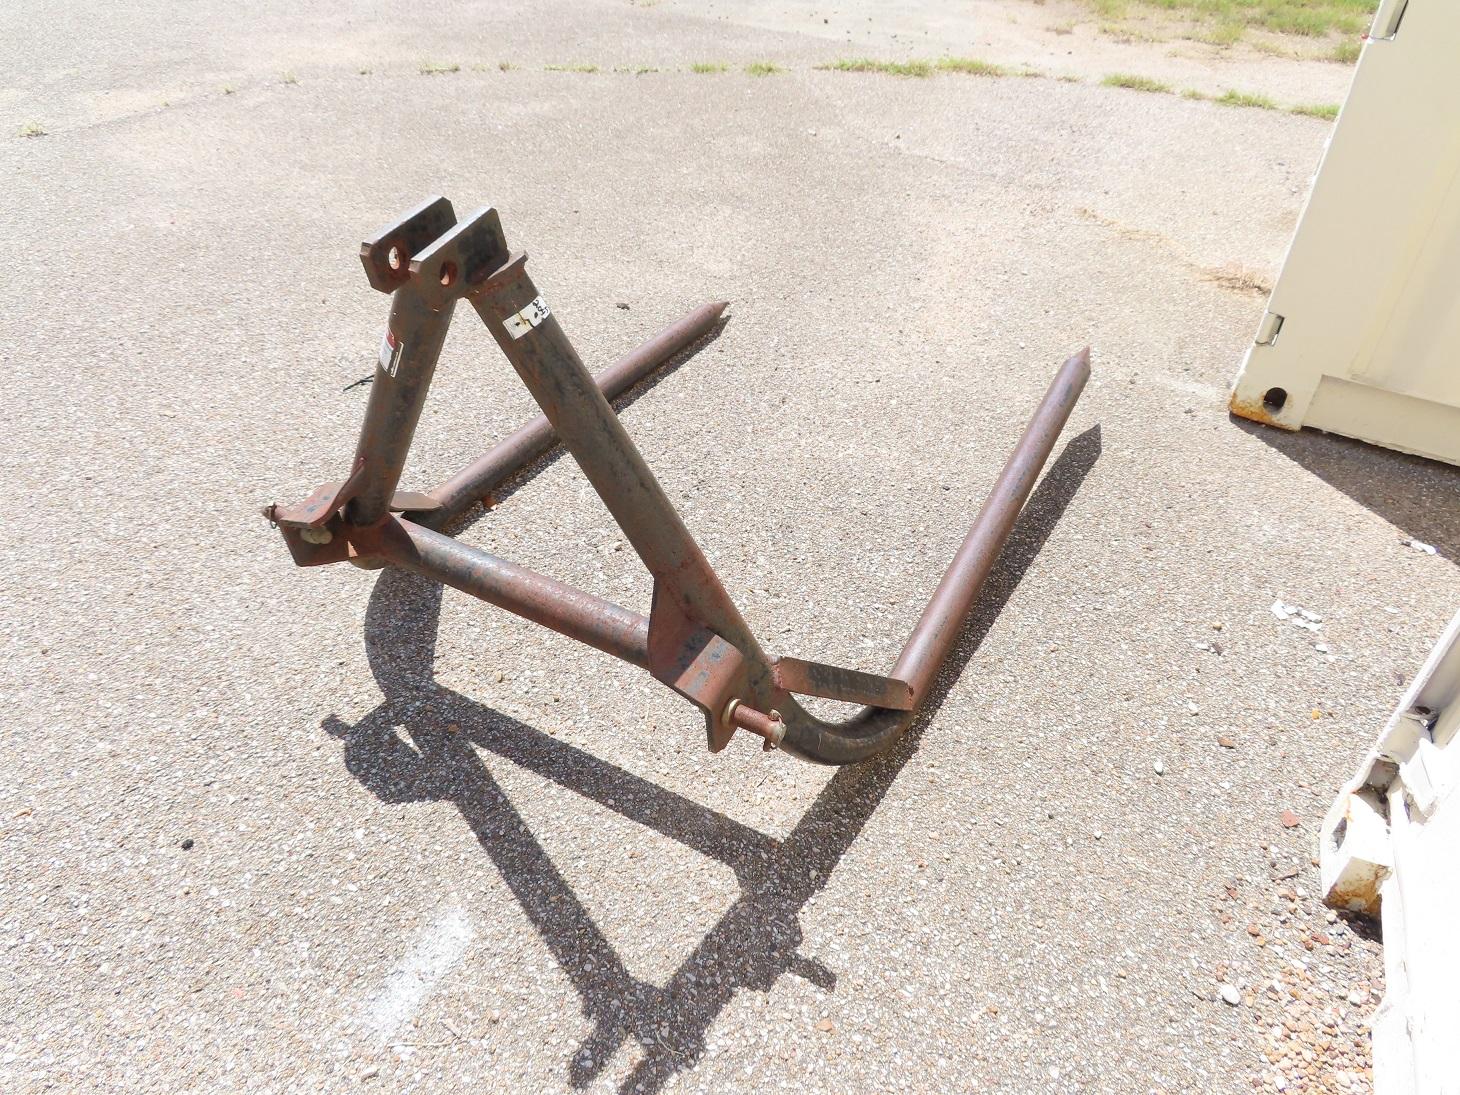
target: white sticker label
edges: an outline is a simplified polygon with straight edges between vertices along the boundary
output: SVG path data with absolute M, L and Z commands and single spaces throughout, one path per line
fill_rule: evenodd
M 380 368 L 389 376 L 395 378 L 403 351 L 403 343 L 398 340 L 393 331 L 388 328 L 380 346 L 379 361 Z
M 539 296 L 518 312 L 505 318 L 504 323 L 506 330 L 515 341 L 542 323 L 551 313 L 543 297 Z

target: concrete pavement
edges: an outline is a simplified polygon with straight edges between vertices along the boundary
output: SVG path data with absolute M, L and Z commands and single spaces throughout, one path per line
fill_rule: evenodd
M 0 140 L 0 226 L 16 260 L 0 286 L 11 460 L 0 689 L 9 709 L 0 774 L 0 1085 L 9 1090 L 737 1091 L 1246 1091 L 1274 1075 L 1272 1026 L 1342 1011 L 1313 1063 L 1324 1084 L 1363 1064 L 1362 1024 L 1377 999 L 1378 945 L 1316 904 L 1318 820 L 1460 596 L 1460 474 L 1332 437 L 1277 435 L 1228 420 L 1224 396 L 1264 301 L 1220 279 L 1232 265 L 1274 274 L 1328 132 L 1320 121 L 1049 79 L 894 78 L 814 70 L 845 51 L 823 37 L 717 20 L 712 12 L 598 3 L 455 9 L 195 6 L 184 12 L 32 9 L 10 47 L 26 66 L 0 98 L 7 118 L 44 120 L 47 136 Z M 817 770 L 742 742 L 708 757 L 694 711 L 640 673 L 480 605 L 394 573 L 295 569 L 257 510 L 343 473 L 364 403 L 386 301 L 364 284 L 355 245 L 394 213 L 437 191 L 464 209 L 491 202 L 586 361 L 596 368 L 705 299 L 732 301 L 721 333 L 626 407 L 623 418 L 756 629 L 776 651 L 885 671 L 1058 361 L 1089 342 L 1096 373 L 927 718 L 895 754 L 855 770 Z M 471 542 L 645 611 L 650 587 L 575 466 L 557 459 L 463 534 Z M 404 485 L 438 482 L 533 412 L 490 340 L 462 314 L 445 351 Z M 1323 615 L 1317 635 L 1274 618 L 1277 598 Z M 759 57 L 788 69 L 762 78 L 738 70 Z

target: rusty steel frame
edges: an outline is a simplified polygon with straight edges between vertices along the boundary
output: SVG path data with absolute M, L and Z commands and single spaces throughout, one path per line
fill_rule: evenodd
M 525 269 L 526 254 L 509 252 L 496 210 L 485 208 L 457 224 L 449 202 L 437 196 L 413 210 L 362 245 L 361 256 L 371 285 L 391 295 L 390 316 L 355 457 L 345 481 L 325 484 L 296 506 L 268 506 L 263 513 L 280 529 L 296 563 L 307 566 L 348 560 L 362 566 L 394 565 L 463 591 L 640 667 L 701 709 L 711 752 L 723 749 L 738 728 L 811 761 L 836 765 L 860 761 L 889 747 L 910 724 L 929 692 L 1089 376 L 1088 348 L 1068 359 L 1057 373 L 887 677 L 788 657 L 773 658 L 764 651 L 626 432 L 609 401 L 710 331 L 727 305 L 705 304 L 596 377 L 589 374 Z M 440 530 L 558 442 L 574 457 L 654 579 L 653 602 L 647 617 L 452 539 Z M 544 413 L 437 488 L 424 494 L 398 490 L 404 463 L 455 305 L 463 298 L 474 308 Z M 811 696 L 865 705 L 844 722 L 825 721 L 806 710 L 796 696 Z

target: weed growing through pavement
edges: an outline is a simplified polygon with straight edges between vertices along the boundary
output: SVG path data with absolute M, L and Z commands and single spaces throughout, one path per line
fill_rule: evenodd
M 1133 74 L 1123 73 L 1114 73 L 1106 76 L 1102 79 L 1102 84 L 1106 86 L 1122 88 L 1152 93 L 1168 93 L 1172 91 L 1170 86 L 1160 81 L 1151 78 Z
M 903 77 L 925 78 L 938 73 L 984 76 L 1000 76 L 1013 75 L 1039 77 L 1046 75 L 1042 71 L 1030 68 L 1020 70 L 1015 73 L 992 63 L 972 58 L 945 57 L 933 62 L 921 60 L 887 61 L 864 58 L 845 58 L 815 66 L 818 70 L 857 73 L 873 73 Z
M 975 58 L 964 58 L 949 57 L 939 59 L 936 66 L 939 71 L 965 75 L 998 77 L 1007 75 L 1007 70 L 998 65 Z
M 1276 109 L 1277 104 L 1269 97 L 1255 93 L 1246 93 L 1230 89 L 1221 96 L 1212 100 L 1223 105 L 1268 109 Z
M 816 66 L 817 70 L 862 73 L 870 72 L 896 76 L 924 78 L 933 74 L 933 65 L 926 61 L 915 60 L 902 62 L 888 61 L 881 61 L 865 58 L 849 58 Z
M 1339 114 L 1339 106 L 1334 104 L 1301 104 L 1283 108 L 1266 95 L 1229 90 L 1220 96 L 1214 96 L 1193 88 L 1186 88 L 1179 92 L 1181 98 L 1196 101 L 1209 101 L 1224 105 L 1269 110 L 1285 110 L 1289 113 L 1332 121 Z M 1107 86 L 1126 88 L 1155 93 L 1175 93 L 1171 87 L 1159 81 L 1138 75 L 1117 73 L 1108 75 L 1101 82 Z

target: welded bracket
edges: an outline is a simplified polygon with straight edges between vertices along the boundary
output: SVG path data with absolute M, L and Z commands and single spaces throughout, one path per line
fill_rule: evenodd
M 915 705 L 912 687 L 907 681 L 784 656 L 774 660 L 772 667 L 776 684 L 789 692 L 852 703 L 876 706 L 901 711 L 912 710 Z
M 263 515 L 276 525 L 303 530 L 319 530 L 354 497 L 364 477 L 364 460 L 359 460 L 347 480 L 322 484 L 301 502 L 288 506 L 270 505 L 264 508 Z M 388 508 L 393 512 L 429 512 L 440 507 L 440 502 L 429 495 L 420 492 L 396 490 L 393 494 Z M 328 537 L 316 539 L 306 536 L 306 542 L 327 543 Z

